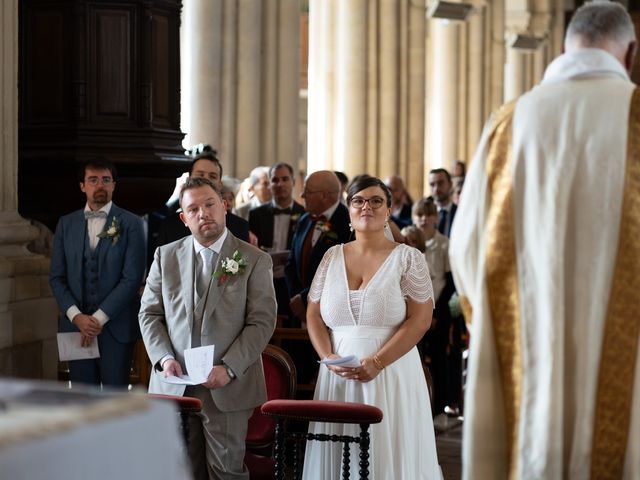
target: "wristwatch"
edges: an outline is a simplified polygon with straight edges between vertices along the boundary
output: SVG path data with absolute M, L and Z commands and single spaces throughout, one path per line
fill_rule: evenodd
M 235 373 L 233 371 L 230 367 L 225 364 L 223 364 L 227 372 L 227 373 L 231 380 L 235 379 L 236 377 Z

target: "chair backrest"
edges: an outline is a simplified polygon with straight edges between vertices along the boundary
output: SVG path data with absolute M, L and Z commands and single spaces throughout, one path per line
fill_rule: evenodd
M 296 370 L 292 359 L 285 351 L 274 345 L 268 344 L 262 354 L 262 359 L 267 391 L 267 400 L 294 398 L 296 389 Z M 261 414 L 258 406 L 249 420 L 246 442 L 248 449 L 258 450 L 270 447 L 274 441 L 276 421 Z

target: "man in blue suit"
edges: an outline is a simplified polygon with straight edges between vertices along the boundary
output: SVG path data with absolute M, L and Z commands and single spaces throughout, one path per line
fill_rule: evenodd
M 453 187 L 451 177 L 448 171 L 443 168 L 437 168 L 429 171 L 429 183 L 431 190 L 432 196 L 436 204 L 438 211 L 439 222 L 437 227 L 439 232 L 449 238 L 452 223 L 456 214 L 457 206 L 452 200 Z
M 330 171 L 319 171 L 313 173 L 306 179 L 303 194 L 306 212 L 299 220 L 291 245 L 291 251 L 285 269 L 285 275 L 289 291 L 291 312 L 301 321 L 305 321 L 305 316 L 307 301 L 307 295 L 313 278 L 322 258 L 328 249 L 335 245 L 348 242 L 350 238 L 349 217 L 348 210 L 340 201 L 341 186 L 336 175 Z
M 137 317 L 140 302 L 138 292 L 143 279 L 145 264 L 145 242 L 141 218 L 113 204 L 112 199 L 116 181 L 115 167 L 105 159 L 87 162 L 79 173 L 80 188 L 87 198 L 85 207 L 62 217 L 58 223 L 54 237 L 49 282 L 61 312 L 59 332 L 80 332 L 83 346 L 87 346 L 97 337 L 100 354 L 98 359 L 69 361 L 69 375 L 72 382 L 118 386 L 127 386 L 134 344 L 140 335 Z

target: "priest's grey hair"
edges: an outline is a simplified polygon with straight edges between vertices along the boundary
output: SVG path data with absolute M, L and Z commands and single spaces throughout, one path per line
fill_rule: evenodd
M 625 47 L 636 39 L 634 25 L 628 13 L 622 5 L 615 2 L 599 0 L 586 3 L 577 9 L 572 17 L 566 32 L 565 46 L 567 50 L 573 47 L 590 48 L 606 48 L 612 42 L 619 46 Z

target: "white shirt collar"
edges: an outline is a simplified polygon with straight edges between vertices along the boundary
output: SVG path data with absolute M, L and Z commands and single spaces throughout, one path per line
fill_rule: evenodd
M 450 200 L 446 205 L 442 206 L 438 206 L 437 210 L 438 210 L 439 213 L 442 210 L 446 210 L 448 213 L 451 210 L 453 202 Z
M 581 48 L 570 52 L 562 54 L 550 63 L 546 70 L 541 84 L 546 84 L 584 77 L 603 76 L 618 76 L 625 80 L 629 80 L 628 74 L 621 63 L 612 55 L 605 50 L 594 48 Z
M 106 205 L 99 209 L 99 211 L 102 211 L 106 213 L 108 217 L 111 208 L 112 206 L 112 201 L 109 201 Z M 87 212 L 88 212 L 92 211 L 89 206 L 87 202 L 85 205 L 84 211 Z
M 292 198 L 291 203 L 284 207 L 281 207 L 277 205 L 274 199 L 273 198 L 270 202 L 273 208 L 285 209 L 286 208 L 293 208 L 294 203 Z
M 337 201 L 336 203 L 322 213 L 327 219 L 328 221 L 332 217 L 338 207 L 340 203 L 340 201 Z
M 196 254 L 199 255 L 202 250 L 206 248 L 210 249 L 218 255 L 224 242 L 228 235 L 228 230 L 226 227 L 221 235 L 213 244 L 208 247 L 201 245 L 193 236 L 193 244 Z

